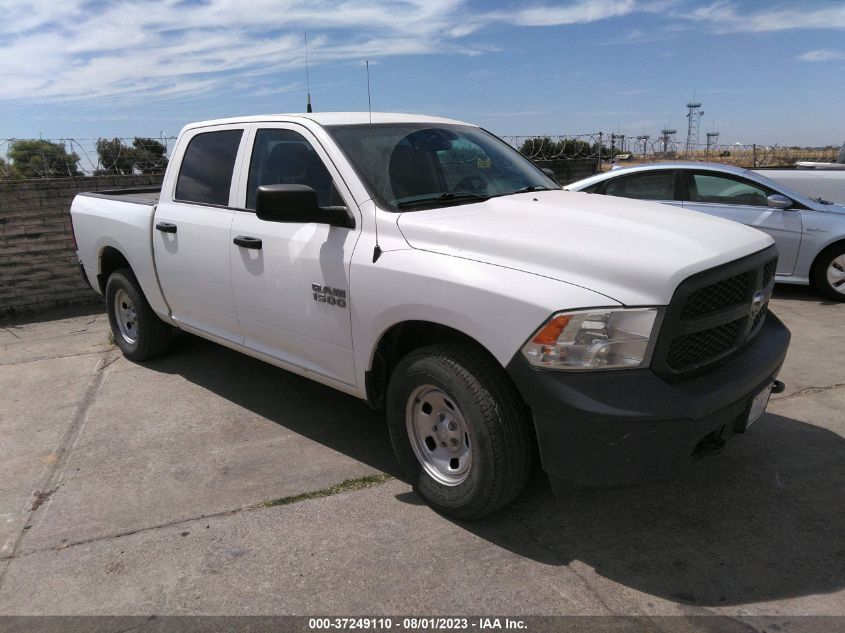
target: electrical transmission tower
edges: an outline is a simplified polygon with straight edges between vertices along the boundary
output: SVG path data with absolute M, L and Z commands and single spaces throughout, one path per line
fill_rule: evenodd
M 669 129 L 668 127 L 661 130 L 660 142 L 662 142 L 663 150 L 663 155 L 668 153 L 670 144 L 674 147 L 675 142 L 673 137 L 677 133 L 677 129 Z
M 701 116 L 703 116 L 704 111 L 700 109 L 702 104 L 694 99 L 687 103 L 688 112 L 686 116 L 688 119 L 688 130 L 686 144 L 686 153 L 688 154 L 698 146 L 699 140 L 699 125 Z
M 706 133 L 706 148 L 705 153 L 709 154 L 710 150 L 716 147 L 718 143 L 718 138 L 720 133 L 715 131 L 711 131 Z
M 650 140 L 650 136 L 644 134 L 636 137 L 637 142 L 642 144 L 642 153 L 644 157 L 647 154 L 648 142 Z

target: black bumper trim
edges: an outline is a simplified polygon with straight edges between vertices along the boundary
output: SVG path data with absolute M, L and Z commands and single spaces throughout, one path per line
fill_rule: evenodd
M 774 314 L 769 313 L 761 330 L 737 355 L 703 375 L 681 382 L 669 383 L 649 369 L 583 372 L 559 372 L 533 369 L 518 351 L 506 369 L 533 413 L 543 466 L 557 488 L 589 488 L 631 485 L 675 476 L 692 462 L 694 448 L 707 434 L 724 432 L 729 435 L 737 418 L 747 414 L 752 397 L 776 377 L 784 360 L 790 339 L 790 332 Z

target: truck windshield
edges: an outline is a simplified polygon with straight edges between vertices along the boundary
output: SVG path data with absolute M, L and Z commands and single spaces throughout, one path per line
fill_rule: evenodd
M 509 145 L 481 129 L 469 126 L 415 123 L 365 124 L 328 126 L 327 130 L 347 157 L 375 201 L 382 207 L 392 211 L 403 211 L 476 202 L 494 197 L 526 192 L 561 188 L 558 184 Z

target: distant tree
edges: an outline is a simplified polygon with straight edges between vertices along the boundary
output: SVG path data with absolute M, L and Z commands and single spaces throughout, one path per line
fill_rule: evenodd
M 107 139 L 101 138 L 96 143 L 96 149 L 100 166 L 96 173 L 100 175 L 112 174 L 117 175 L 130 175 L 134 173 L 134 148 L 127 146 L 119 138 Z
M 100 175 L 131 175 L 137 173 L 148 174 L 163 173 L 168 161 L 166 155 L 167 149 L 166 145 L 155 139 L 149 138 L 135 137 L 131 146 L 126 145 L 120 138 L 106 139 L 99 139 L 96 144 L 100 167 L 96 173 Z
M 557 143 L 547 136 L 543 137 L 534 137 L 526 139 L 519 148 L 520 153 L 533 160 L 543 160 L 556 157 L 557 153 Z
M 167 149 L 165 144 L 155 139 L 147 138 L 135 137 L 133 142 L 134 156 L 134 164 L 137 170 L 144 174 L 150 174 L 163 173 L 168 163 L 168 159 L 166 155 Z
M 520 153 L 534 160 L 587 158 L 596 156 L 599 150 L 597 143 L 593 145 L 583 140 L 567 138 L 555 140 L 548 136 L 534 137 L 525 140 L 519 149 Z
M 12 162 L 15 176 L 23 178 L 54 178 L 83 175 L 78 167 L 79 157 L 75 152 L 68 153 L 63 143 L 56 143 L 45 140 L 21 140 L 11 143 L 8 155 Z
M 589 142 L 577 139 L 564 139 L 558 142 L 558 154 L 566 158 L 585 158 L 596 155 L 595 154 Z
M 10 178 L 14 176 L 14 172 L 13 167 L 9 164 L 2 158 L 0 158 L 0 179 L 6 179 Z

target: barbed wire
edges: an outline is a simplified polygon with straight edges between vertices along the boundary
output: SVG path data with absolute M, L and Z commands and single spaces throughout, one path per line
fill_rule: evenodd
M 748 167 L 790 166 L 800 161 L 834 162 L 839 152 L 839 146 L 817 147 L 793 147 L 777 145 L 701 143 L 688 148 L 671 134 L 655 138 L 637 137 L 599 132 L 585 134 L 559 135 L 508 136 L 501 138 L 532 160 L 571 160 L 575 159 L 652 161 L 671 160 L 686 160 L 725 163 Z
M 835 146 L 808 148 L 758 144 L 699 144 L 688 148 L 673 136 L 637 137 L 599 132 L 581 134 L 503 136 L 504 140 L 533 161 L 582 159 L 617 162 L 629 160 L 640 162 L 673 160 L 712 161 L 747 167 L 790 166 L 799 161 L 834 162 L 840 149 Z M 164 172 L 177 137 L 163 134 L 158 137 L 24 139 L 10 138 L 0 139 L 0 179 L 59 178 L 99 175 L 159 174 Z
M 12 138 L 0 139 L 0 179 L 59 178 L 100 175 L 162 174 L 169 159 L 176 137 L 162 134 L 157 137 L 73 138 L 48 138 L 26 139 Z

